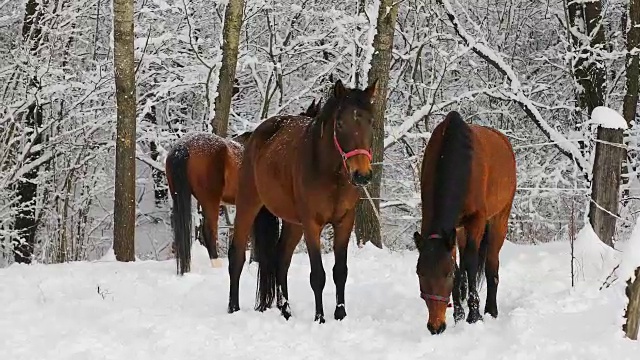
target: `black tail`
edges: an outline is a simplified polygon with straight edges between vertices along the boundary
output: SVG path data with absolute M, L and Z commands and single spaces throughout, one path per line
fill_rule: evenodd
M 478 254 L 478 265 L 476 277 L 477 290 L 481 289 L 483 279 L 485 278 L 485 268 L 487 256 L 489 239 L 489 234 L 490 226 L 488 222 L 485 226 L 485 230 L 481 241 L 479 245 Z
M 257 288 L 255 310 L 264 311 L 271 307 L 276 294 L 276 274 L 279 256 L 278 252 L 279 224 L 278 218 L 263 206 L 255 218 L 253 226 L 253 232 L 255 248 L 254 249 L 259 266 L 258 271 Z
M 173 185 L 172 199 L 173 203 L 171 219 L 174 237 L 174 241 L 176 256 L 177 273 L 181 275 L 190 271 L 191 249 L 191 188 L 188 181 L 187 172 L 187 162 L 189 158 L 189 152 L 187 147 L 183 144 L 179 144 L 168 154 L 167 163 L 170 168 L 171 179 L 170 180 Z

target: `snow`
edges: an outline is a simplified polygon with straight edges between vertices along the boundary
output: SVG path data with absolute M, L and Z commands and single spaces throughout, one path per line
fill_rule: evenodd
M 240 296 L 241 311 L 232 315 L 227 314 L 228 278 L 226 267 L 212 269 L 205 248 L 194 244 L 192 272 L 182 277 L 175 275 L 175 261 L 142 261 L 123 263 L 107 260 L 49 265 L 13 265 L 0 271 L 0 304 L 0 347 L 3 359 L 183 359 L 354 359 L 485 359 L 637 359 L 640 343 L 623 339 L 618 293 L 610 289 L 598 291 L 599 282 L 584 281 L 572 289 L 570 285 L 568 243 L 559 242 L 533 246 L 505 244 L 501 253 L 500 285 L 498 295 L 500 316 L 496 319 L 486 317 L 483 323 L 453 325 L 451 309 L 447 315 L 449 327 L 443 335 L 431 336 L 426 327 L 427 309 L 419 296 L 415 271 L 416 251 L 392 252 L 376 249 L 370 244 L 361 249 L 352 246 L 349 251 L 349 276 L 346 288 L 347 318 L 340 323 L 331 319 L 335 302 L 335 288 L 331 279 L 332 253 L 323 257 L 327 278 L 324 301 L 327 324 L 313 324 L 313 293 L 309 285 L 309 262 L 306 254 L 295 254 L 289 273 L 290 300 L 294 316 L 287 323 L 275 309 L 260 314 L 253 310 L 256 274 L 256 263 L 246 266 L 241 277 Z M 483 287 L 481 293 L 482 305 L 487 289 Z
M 626 121 L 619 113 L 612 109 L 608 107 L 604 106 L 598 106 L 592 111 L 591 118 L 591 122 L 597 124 L 602 127 L 612 129 L 620 129 L 625 130 L 629 128 Z
M 377 33 L 377 24 L 378 10 L 380 6 L 380 0 L 374 0 L 365 8 L 366 16 L 369 22 L 368 29 L 366 35 L 366 44 L 364 58 L 362 64 L 362 80 L 361 80 L 363 84 L 368 84 L 368 79 L 369 71 L 371 67 L 371 61 L 375 50 L 373 46 L 373 42 L 375 37 Z
M 621 247 L 622 252 L 620 265 L 617 271 L 618 276 L 624 283 L 628 279 L 633 277 L 635 269 L 640 267 L 640 216 L 637 220 L 629 239 Z
M 585 225 L 578 233 L 574 245 L 574 254 L 576 262 L 576 270 L 577 280 L 598 281 L 602 282 L 611 271 L 615 265 L 616 257 L 615 250 L 602 242 L 597 235 L 588 220 Z

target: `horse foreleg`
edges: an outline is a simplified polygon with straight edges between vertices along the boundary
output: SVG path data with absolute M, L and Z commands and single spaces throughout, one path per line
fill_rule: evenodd
M 467 291 L 466 268 L 463 262 L 466 242 L 464 229 L 456 233 L 457 239 L 458 249 L 460 256 L 459 266 L 456 264 L 454 275 L 454 285 L 452 293 L 454 310 L 454 321 L 457 323 L 465 318 L 465 311 L 461 303 L 466 299 Z
M 509 211 L 505 211 L 492 220 L 489 227 L 487 256 L 485 273 L 487 284 L 487 293 L 484 313 L 488 313 L 495 318 L 498 316 L 497 300 L 497 291 L 499 280 L 499 253 L 506 237 L 508 227 Z M 510 204 L 507 209 L 510 210 L 511 206 Z
M 278 243 L 280 258 L 278 262 L 277 275 L 277 306 L 280 310 L 283 317 L 288 320 L 291 316 L 291 310 L 289 305 L 288 290 L 288 280 L 287 282 L 288 273 L 293 253 L 303 234 L 303 230 L 302 226 L 282 221 L 282 231 L 280 235 L 280 239 Z
M 320 236 L 322 227 L 313 221 L 308 221 L 304 226 L 304 236 L 310 261 L 311 272 L 310 273 L 310 283 L 314 292 L 316 309 L 314 321 L 318 321 L 320 324 L 325 323 L 322 296 L 323 291 L 326 281 L 326 274 L 323 265 L 321 255 L 321 249 Z
M 479 263 L 479 247 L 485 228 L 485 222 L 484 217 L 477 215 L 469 227 L 465 228 L 468 235 L 466 247 L 462 256 L 461 262 L 465 268 L 467 274 L 468 292 L 468 297 L 467 302 L 469 309 L 469 313 L 466 321 L 469 323 L 473 323 L 483 319 L 479 311 L 479 297 L 477 289 L 477 283 Z
M 463 267 L 463 263 L 461 267 L 456 265 L 454 276 L 454 285 L 452 295 L 453 295 L 454 317 L 454 321 L 457 323 L 465 318 L 465 312 L 462 303 L 463 299 L 462 295 L 462 291 L 466 291 L 464 283 L 462 282 L 466 282 L 465 275 L 465 270 Z
M 340 223 L 334 225 L 334 253 L 335 263 L 333 269 L 333 278 L 336 288 L 336 306 L 334 314 L 334 318 L 337 320 L 341 320 L 346 317 L 345 298 L 345 286 L 348 273 L 347 258 L 347 253 L 350 236 L 353 228 L 355 216 L 355 211 L 351 211 L 342 219 Z

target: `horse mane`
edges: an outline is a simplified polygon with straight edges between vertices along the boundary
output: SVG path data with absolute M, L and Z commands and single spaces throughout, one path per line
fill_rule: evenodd
M 338 100 L 332 92 L 314 119 L 313 127 L 320 126 L 321 129 L 327 122 L 335 119 L 338 115 L 342 105 L 350 105 L 364 110 L 372 111 L 373 106 L 366 94 L 364 90 L 358 89 L 348 89 L 345 95 L 342 99 Z
M 459 215 L 462 210 L 468 190 L 469 179 L 471 175 L 471 167 L 473 146 L 471 129 L 458 112 L 452 110 L 445 119 L 445 126 L 437 155 L 437 164 L 436 164 L 432 206 L 438 208 L 432 211 L 431 233 L 435 233 L 455 231 Z

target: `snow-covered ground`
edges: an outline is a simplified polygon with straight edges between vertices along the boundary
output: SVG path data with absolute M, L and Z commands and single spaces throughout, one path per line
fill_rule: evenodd
M 581 282 L 572 290 L 570 285 L 568 244 L 562 243 L 528 246 L 506 243 L 501 256 L 501 280 L 498 294 L 500 315 L 498 319 L 485 318 L 485 323 L 452 325 L 452 315 L 449 309 L 449 327 L 443 335 L 431 336 L 426 327 L 426 308 L 419 296 L 415 267 L 416 252 L 392 253 L 370 247 L 350 249 L 349 276 L 346 291 L 348 316 L 342 323 L 332 319 L 335 291 L 331 276 L 332 256 L 325 256 L 327 283 L 324 296 L 327 324 L 313 324 L 313 294 L 308 281 L 309 267 L 306 254 L 295 254 L 290 273 L 290 292 L 294 317 L 287 323 L 275 309 L 262 313 L 253 311 L 256 273 L 256 264 L 245 267 L 241 282 L 241 311 L 232 315 L 227 314 L 228 278 L 226 268 L 211 269 L 204 247 L 195 245 L 193 272 L 181 278 L 175 275 L 174 261 L 142 261 L 124 264 L 109 260 L 49 265 L 13 265 L 0 271 L 0 358 L 4 360 L 33 359 L 321 359 L 588 359 L 638 359 L 640 344 L 623 338 L 621 330 L 622 298 L 619 288 L 599 291 L 600 281 Z M 483 305 L 486 287 L 481 292 Z

